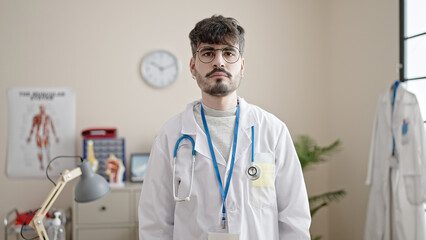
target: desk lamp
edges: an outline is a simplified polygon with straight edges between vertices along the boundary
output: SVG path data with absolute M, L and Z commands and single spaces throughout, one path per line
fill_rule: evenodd
M 67 183 L 72 180 L 80 176 L 82 177 L 75 187 L 75 201 L 81 203 L 93 201 L 98 199 L 104 196 L 110 192 L 110 187 L 103 177 L 93 172 L 89 161 L 81 159 L 81 163 L 80 166 L 70 171 L 66 170 L 62 173 L 62 175 L 57 182 L 55 188 L 53 188 L 39 210 L 37 211 L 30 224 L 30 225 L 37 233 L 40 239 L 45 240 L 49 239 L 43 223 L 43 220 L 49 210 Z

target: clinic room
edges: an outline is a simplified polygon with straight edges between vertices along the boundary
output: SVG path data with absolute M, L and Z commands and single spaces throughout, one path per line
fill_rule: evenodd
M 2 239 L 114 240 L 189 239 L 289 240 L 296 239 L 331 240 L 426 240 L 425 211 L 423 205 L 426 200 L 426 139 L 424 121 L 426 117 L 426 2 L 422 0 L 323 0 L 208 1 L 185 0 L 143 1 L 83 0 L 67 1 L 39 0 L 0 0 L 0 164 L 0 217 L 4 220 L 0 232 Z

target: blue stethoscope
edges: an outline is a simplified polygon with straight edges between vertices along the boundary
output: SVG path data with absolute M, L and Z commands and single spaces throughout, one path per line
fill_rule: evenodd
M 184 135 L 180 137 L 176 143 L 173 156 L 173 191 L 174 199 L 176 202 L 189 201 L 192 191 L 193 179 L 194 175 L 195 161 L 195 153 L 196 155 L 195 147 L 195 143 L 192 137 L 188 135 Z M 177 153 L 179 146 L 180 142 L 184 139 L 188 139 L 191 142 L 192 146 L 192 159 L 191 174 L 190 187 L 189 192 L 187 197 L 183 198 L 178 198 L 176 194 L 175 181 L 176 163 Z
M 177 141 L 175 145 L 173 156 L 173 194 L 175 202 L 189 201 L 192 193 L 192 189 L 194 173 L 195 165 L 195 141 L 191 136 L 187 135 L 182 135 Z M 191 177 L 189 191 L 187 196 L 183 198 L 177 197 L 175 185 L 176 157 L 180 142 L 185 139 L 188 139 L 192 145 L 192 156 Z M 239 114 L 239 105 L 237 105 L 233 142 L 231 162 L 230 169 L 228 177 L 226 184 L 225 190 L 224 190 L 219 171 L 218 166 L 215 155 L 212 142 L 207 123 L 202 105 L 201 106 L 201 113 L 202 119 L 208 142 L 217 178 L 220 188 L 223 202 L 222 209 L 223 216 L 222 219 L 222 227 L 226 229 L 226 215 L 225 202 L 227 195 L 233 171 L 238 136 Z M 255 180 L 260 177 L 261 171 L 259 167 L 254 164 L 254 143 L 255 135 L 254 126 L 251 127 L 252 137 L 252 145 L 251 166 L 246 170 L 247 175 L 250 180 Z

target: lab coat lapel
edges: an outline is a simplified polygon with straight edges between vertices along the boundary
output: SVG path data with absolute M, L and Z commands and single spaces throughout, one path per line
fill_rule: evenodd
M 190 135 L 194 138 L 195 144 L 195 151 L 200 154 L 211 160 L 212 158 L 206 134 L 204 132 L 201 128 L 196 121 L 194 116 L 193 109 L 194 105 L 200 103 L 200 100 L 188 104 L 182 118 L 182 134 Z M 226 166 L 226 162 L 217 150 L 218 149 L 214 148 L 217 163 Z
M 397 132 L 401 123 L 397 120 L 399 120 L 397 116 L 399 116 L 403 113 L 400 113 L 401 109 L 401 107 L 400 107 L 403 103 L 402 104 L 402 99 L 405 92 L 405 90 L 400 84 L 399 87 L 397 89 L 395 98 L 394 107 L 392 114 L 392 127 L 394 134 Z
M 207 137 L 203 130 L 202 131 L 200 127 L 198 127 L 196 138 L 195 150 L 199 153 L 206 157 L 208 159 L 212 160 L 212 157 L 208 143 Z M 225 166 L 227 165 L 227 163 L 219 152 L 213 144 L 213 149 L 214 151 L 217 164 Z
M 257 122 L 253 112 L 251 108 L 247 102 L 243 99 L 238 97 L 240 109 L 240 120 L 238 132 L 238 137 L 235 161 L 236 162 L 248 155 L 245 154 L 247 150 L 251 147 L 252 141 L 251 130 L 251 126 L 256 125 L 257 125 Z
M 381 108 L 383 109 L 385 118 L 389 128 L 391 128 L 392 108 L 392 91 L 394 90 L 390 90 L 388 91 L 382 95 L 381 104 L 382 105 Z

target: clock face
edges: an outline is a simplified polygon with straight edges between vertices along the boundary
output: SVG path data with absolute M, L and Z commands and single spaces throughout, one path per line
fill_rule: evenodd
M 143 60 L 141 64 L 141 73 L 146 82 L 152 86 L 159 88 L 167 87 L 177 80 L 179 69 L 177 58 L 171 53 L 167 51 L 163 50 L 157 50 L 148 54 Z

